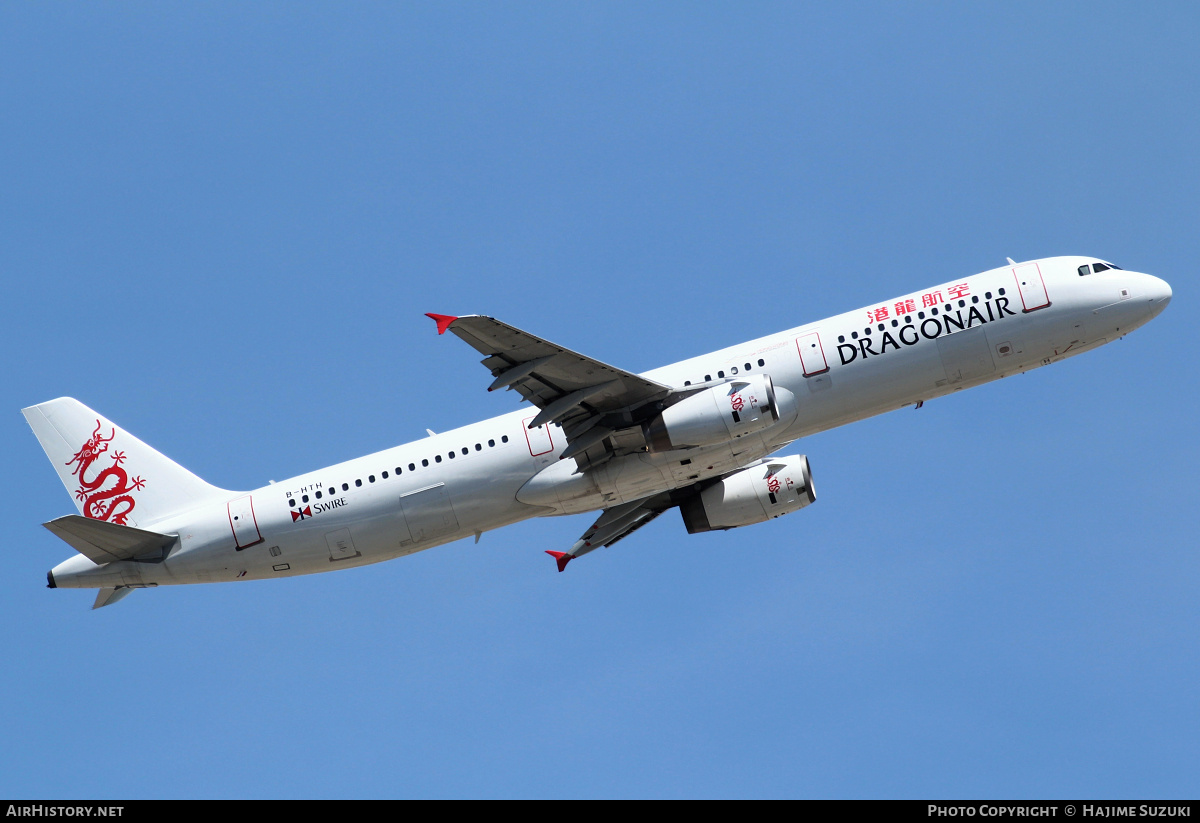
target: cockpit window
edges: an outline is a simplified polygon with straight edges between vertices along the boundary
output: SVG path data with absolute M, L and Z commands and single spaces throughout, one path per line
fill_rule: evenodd
M 1103 263 L 1094 263 L 1093 266 L 1093 271 L 1096 273 L 1102 272 L 1110 269 L 1111 267 Z
M 1086 276 L 1091 273 L 1089 264 L 1085 264 L 1078 267 L 1078 272 L 1079 276 Z

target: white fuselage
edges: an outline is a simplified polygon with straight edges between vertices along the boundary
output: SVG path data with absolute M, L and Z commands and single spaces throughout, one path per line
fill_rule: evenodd
M 1113 269 L 1081 277 L 1077 269 L 1095 258 L 1060 257 L 996 269 L 653 370 L 644 376 L 673 387 L 721 380 L 738 375 L 764 373 L 794 394 L 799 411 L 793 422 L 714 447 L 625 455 L 587 472 L 577 474 L 575 460 L 558 460 L 567 443 L 559 427 L 525 428 L 537 410 L 528 408 L 325 468 L 226 499 L 213 500 L 158 522 L 139 522 L 138 527 L 179 536 L 179 544 L 162 563 L 114 562 L 99 567 L 80 554 L 55 567 L 52 580 L 60 587 L 146 586 L 265 578 L 314 573 L 392 559 L 538 516 L 568 514 L 603 509 L 726 474 L 804 436 L 1042 366 L 1119 338 L 1155 317 L 1171 299 L 1169 285 L 1149 275 Z

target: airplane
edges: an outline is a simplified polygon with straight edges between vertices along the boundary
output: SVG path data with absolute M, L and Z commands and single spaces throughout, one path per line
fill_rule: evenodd
M 567 551 L 548 550 L 560 572 L 573 560 L 623 539 L 674 507 L 689 534 L 743 527 L 798 511 L 817 499 L 807 456 L 776 452 L 809 435 L 1044 366 L 1121 338 L 1160 314 L 1173 295 L 1166 281 L 1090 257 L 1052 257 L 994 269 L 635 375 L 488 317 L 430 314 L 440 335 L 449 331 L 477 351 L 491 378 L 487 391 L 514 390 L 530 407 L 248 491 L 229 491 L 210 485 L 75 399 L 63 397 L 22 410 L 79 511 L 43 524 L 78 552 L 47 573 L 48 587 L 98 589 L 93 609 L 111 605 L 141 587 L 286 577 L 361 566 L 411 554 L 535 517 L 601 512 Z

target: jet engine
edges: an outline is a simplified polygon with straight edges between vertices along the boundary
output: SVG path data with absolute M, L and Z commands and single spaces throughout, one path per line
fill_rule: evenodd
M 758 523 L 796 511 L 816 500 L 807 456 L 793 455 L 766 459 L 757 464 L 738 470 L 679 505 L 687 532 L 692 533 L 729 529 Z
M 786 426 L 796 418 L 797 406 L 793 394 L 785 388 L 775 388 L 769 375 L 758 374 L 703 390 L 667 408 L 642 427 L 650 451 L 659 452 L 682 448 L 714 445 L 766 429 L 781 422 Z

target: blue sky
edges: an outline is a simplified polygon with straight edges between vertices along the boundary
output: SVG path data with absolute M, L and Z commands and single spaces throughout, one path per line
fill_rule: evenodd
M 43 797 L 632 796 L 1196 797 L 1200 743 L 1195 466 L 1197 152 L 1198 8 L 1192 3 L 496 4 L 7 4 L 0 6 L 0 247 L 10 539 L 0 674 L 0 795 Z M 728 533 L 688 536 L 674 513 L 558 574 L 542 550 L 569 548 L 591 517 L 538 520 L 374 567 L 282 581 L 157 589 L 93 613 L 88 593 L 45 590 L 44 572 L 71 553 L 39 524 L 74 508 L 17 410 L 62 394 L 78 397 L 217 486 L 245 489 L 513 409 L 513 395 L 491 396 L 473 350 L 435 332 L 423 312 L 486 313 L 621 367 L 640 371 L 1004 263 L 1057 254 L 1091 254 L 1168 279 L 1176 296 L 1164 315 L 1124 340 L 1052 367 L 814 437 L 796 446 L 812 460 L 819 502 L 795 516 Z

